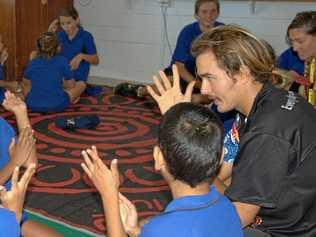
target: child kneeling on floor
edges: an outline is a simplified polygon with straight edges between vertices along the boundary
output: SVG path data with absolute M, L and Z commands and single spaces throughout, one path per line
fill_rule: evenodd
M 164 212 L 152 218 L 141 227 L 137 220 L 137 212 L 135 206 L 118 191 L 119 185 L 119 176 L 117 160 L 112 161 L 110 169 L 99 158 L 96 147 L 83 151 L 84 161 L 83 168 L 101 194 L 107 226 L 107 233 L 109 237 L 132 236 L 153 237 L 157 236 L 172 237 L 180 236 L 203 237 L 217 236 L 234 237 L 243 236 L 241 224 L 237 213 L 233 205 L 228 199 L 217 192 L 214 186 L 209 185 L 217 175 L 223 156 L 223 129 L 220 121 L 210 110 L 202 106 L 189 103 L 182 103 L 174 106 L 165 113 L 159 126 L 158 145 L 154 147 L 153 155 L 155 164 L 155 169 L 160 172 L 170 187 L 173 199 L 166 208 Z

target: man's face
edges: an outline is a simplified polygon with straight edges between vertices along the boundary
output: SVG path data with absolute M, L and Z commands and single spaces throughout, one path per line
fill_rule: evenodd
M 295 29 L 290 29 L 289 32 L 289 38 L 291 42 L 293 49 L 298 55 L 301 60 L 305 60 L 311 58 L 312 56 L 316 56 L 316 36 L 306 33 L 304 29 L 302 28 L 299 28 Z
M 229 77 L 225 71 L 219 67 L 215 56 L 211 50 L 209 50 L 199 55 L 196 60 L 197 70 L 198 75 L 200 76 L 202 80 L 201 93 L 208 96 L 217 106 L 218 112 L 226 112 L 231 110 L 237 108 L 238 100 L 240 96 L 238 93 L 238 82 Z
M 197 16 L 200 23 L 201 24 L 206 27 L 212 27 L 217 18 L 219 13 L 218 13 L 216 4 L 213 2 L 206 2 L 200 5 L 197 15 Z

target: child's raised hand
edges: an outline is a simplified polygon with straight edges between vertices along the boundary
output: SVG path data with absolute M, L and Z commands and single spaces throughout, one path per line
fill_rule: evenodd
M 57 31 L 59 27 L 59 21 L 60 20 L 56 19 L 52 21 L 48 28 L 48 32 L 57 32 Z
M 116 159 L 112 160 L 110 167 L 110 169 L 105 165 L 98 155 L 96 147 L 92 145 L 92 148 L 82 152 L 84 159 L 84 163 L 81 163 L 82 168 L 89 177 L 100 193 L 103 198 L 108 199 L 112 199 L 114 195 L 118 195 L 119 181 L 119 175 L 117 161 Z
M 161 112 L 163 114 L 171 107 L 179 103 L 184 102 L 191 102 L 192 93 L 194 85 L 195 82 L 190 82 L 186 89 L 186 90 L 185 94 L 182 94 L 180 86 L 180 79 L 177 67 L 178 66 L 174 65 L 172 66 L 173 76 L 173 84 L 172 86 L 168 78 L 163 71 L 160 71 L 159 74 L 161 81 L 157 76 L 153 76 L 153 81 L 159 92 L 159 94 L 157 93 L 149 86 L 146 87 L 149 93 L 155 100 L 158 104 Z
M 5 109 L 15 114 L 20 113 L 27 113 L 27 108 L 25 102 L 19 97 L 15 96 L 15 94 L 7 90 L 5 93 L 5 97 L 2 104 Z
M 8 209 L 11 211 L 15 212 L 18 222 L 20 222 L 22 215 L 23 206 L 25 198 L 25 194 L 27 189 L 27 187 L 35 171 L 35 164 L 31 164 L 26 170 L 20 180 L 18 180 L 19 172 L 19 168 L 18 166 L 14 169 L 12 177 L 12 186 L 10 191 L 7 191 L 2 185 L 0 188 L 0 197 L 3 207 Z
M 35 141 L 36 141 L 33 135 L 33 130 L 29 127 L 25 127 L 19 135 L 17 142 L 15 142 L 15 139 L 12 139 L 8 149 L 9 149 L 9 153 L 11 161 L 16 166 L 23 166 L 30 157 L 35 146 Z

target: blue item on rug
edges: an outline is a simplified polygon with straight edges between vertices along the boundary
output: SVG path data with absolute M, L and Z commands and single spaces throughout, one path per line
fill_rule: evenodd
M 87 85 L 87 88 L 85 89 L 85 93 L 90 96 L 99 95 L 103 90 L 102 86 L 97 86 Z
M 85 115 L 87 116 L 82 116 L 64 117 L 60 117 L 56 119 L 55 123 L 56 127 L 63 129 L 68 129 L 72 130 L 77 129 L 91 129 L 96 127 L 100 122 L 98 115 Z

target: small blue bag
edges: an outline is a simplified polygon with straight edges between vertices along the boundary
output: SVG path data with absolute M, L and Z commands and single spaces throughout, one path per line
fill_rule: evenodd
M 72 130 L 77 129 L 91 129 L 96 127 L 100 122 L 98 115 L 85 115 L 87 116 L 83 116 L 63 117 L 58 117 L 55 122 L 55 126 L 62 129 L 68 129 Z

